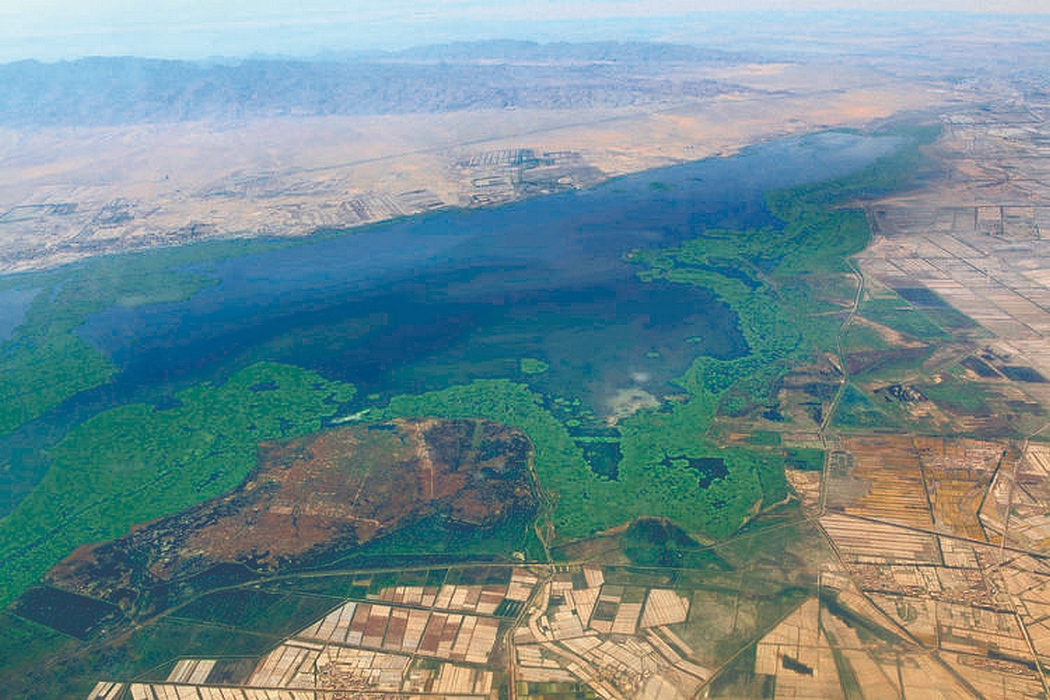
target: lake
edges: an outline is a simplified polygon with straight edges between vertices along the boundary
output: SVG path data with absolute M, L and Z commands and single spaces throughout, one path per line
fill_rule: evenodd
M 763 204 L 765 191 L 843 175 L 896 148 L 897 139 L 826 133 L 761 145 L 731 158 L 706 160 L 615 179 L 594 189 L 540 198 L 492 209 L 441 212 L 185 270 L 219 280 L 186 301 L 134 307 L 115 306 L 89 318 L 80 333 L 123 370 L 122 383 L 164 382 L 217 365 L 266 359 L 294 363 L 358 385 L 362 395 L 419 392 L 483 377 L 517 376 L 520 358 L 538 358 L 551 368 L 545 373 L 526 376 L 540 391 L 582 398 L 599 414 L 618 390 L 638 384 L 659 397 L 699 353 L 727 359 L 748 352 L 729 309 L 705 290 L 679 285 L 639 282 L 624 256 L 632 249 L 673 246 L 713 228 L 776 226 Z
M 748 352 L 732 312 L 708 291 L 691 286 L 640 282 L 624 256 L 633 249 L 669 247 L 713 229 L 776 226 L 763 201 L 767 190 L 842 176 L 899 147 L 901 139 L 832 132 L 787 139 L 749 148 L 733 157 L 704 160 L 617 178 L 593 189 L 539 198 L 491 209 L 442 211 L 338 234 L 328 234 L 215 262 L 185 265 L 179 272 L 208 277 L 215 282 L 182 301 L 133 306 L 116 305 L 89 316 L 77 332 L 118 366 L 119 372 L 109 383 L 80 394 L 0 441 L 0 515 L 10 511 L 37 483 L 47 468 L 46 450 L 72 426 L 109 407 L 137 400 L 164 404 L 175 391 L 200 380 L 220 378 L 254 361 L 269 360 L 296 364 L 357 385 L 358 397 L 348 411 L 383 403 L 392 395 L 437 389 L 478 378 L 506 377 L 525 382 L 552 401 L 579 401 L 598 421 L 623 412 L 622 397 L 642 397 L 639 406 L 677 391 L 671 383 L 700 354 L 729 359 Z M 22 317 L 30 292 L 11 292 L 0 332 Z M 181 259 L 194 259 L 193 247 Z

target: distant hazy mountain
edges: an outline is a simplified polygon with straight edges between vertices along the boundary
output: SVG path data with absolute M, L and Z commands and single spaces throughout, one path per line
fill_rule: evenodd
M 652 63 L 699 63 L 732 61 L 730 54 L 677 45 L 632 43 L 551 44 L 501 41 L 426 47 L 397 53 L 315 61 L 275 59 L 204 63 L 132 58 L 94 58 L 55 63 L 28 61 L 0 65 L 0 124 L 11 126 L 74 124 L 105 124 L 279 115 L 372 114 L 522 107 L 555 109 L 616 106 L 700 97 L 720 91 L 715 81 L 665 77 Z
M 569 43 L 563 42 L 543 44 L 529 41 L 494 40 L 478 42 L 463 42 L 417 47 L 390 55 L 395 58 L 410 58 L 436 60 L 459 61 L 500 59 L 510 61 L 572 61 L 640 63 L 647 62 L 707 62 L 740 60 L 739 54 L 686 45 L 650 42 L 603 42 Z

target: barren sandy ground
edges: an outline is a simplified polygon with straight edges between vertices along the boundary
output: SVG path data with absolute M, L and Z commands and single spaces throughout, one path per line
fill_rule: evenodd
M 575 165 L 596 168 L 606 177 L 732 152 L 744 146 L 785 135 L 835 127 L 860 127 L 898 112 L 948 104 L 956 97 L 936 87 L 907 83 L 868 70 L 788 64 L 765 64 L 703 69 L 697 75 L 731 81 L 741 90 L 715 97 L 653 107 L 579 110 L 511 110 L 370 116 L 295 117 L 83 128 L 43 128 L 19 131 L 0 130 L 0 272 L 39 269 L 98 254 L 212 238 L 265 235 L 302 236 L 324 227 L 349 227 L 443 206 L 471 206 L 480 176 L 514 179 L 505 164 L 457 167 L 470 157 L 506 149 L 530 148 L 539 153 L 572 151 Z M 575 186 L 594 182 L 594 170 Z

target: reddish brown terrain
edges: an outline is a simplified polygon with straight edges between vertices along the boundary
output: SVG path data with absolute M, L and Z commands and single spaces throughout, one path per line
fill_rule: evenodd
M 175 603 L 187 594 L 256 575 L 325 564 L 369 542 L 431 516 L 441 516 L 454 527 L 472 530 L 494 527 L 512 515 L 532 515 L 537 504 L 529 474 L 530 443 L 521 432 L 489 421 L 420 419 L 336 428 L 287 442 L 262 444 L 257 469 L 235 490 L 176 515 L 134 528 L 130 534 L 113 541 L 81 547 L 51 571 L 47 582 L 53 587 L 119 606 L 127 616 L 149 615 Z

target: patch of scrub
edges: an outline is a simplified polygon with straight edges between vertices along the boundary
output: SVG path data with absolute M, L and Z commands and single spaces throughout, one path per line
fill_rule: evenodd
M 541 374 L 548 371 L 549 365 L 543 361 L 533 358 L 522 358 L 519 364 L 521 372 L 525 374 Z

